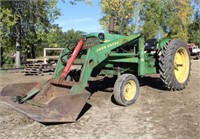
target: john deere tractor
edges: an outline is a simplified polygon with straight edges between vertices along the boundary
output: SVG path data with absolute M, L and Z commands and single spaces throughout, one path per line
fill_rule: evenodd
M 90 33 L 80 39 L 75 48 L 65 48 L 63 52 L 60 55 L 55 72 L 52 78 L 42 84 L 36 83 L 12 84 L 5 87 L 1 92 L 0 97 L 0 101 L 4 102 L 18 111 L 39 122 L 45 123 L 64 122 L 73 122 L 77 120 L 77 118 L 85 105 L 87 100 L 92 94 L 86 89 L 91 78 L 91 77 L 104 76 L 111 76 L 116 77 L 113 94 L 116 102 L 123 106 L 127 106 L 133 104 L 138 97 L 140 90 L 140 85 L 137 77 L 142 77 L 146 75 L 155 74 L 160 74 L 160 78 L 163 86 L 169 90 L 173 90 L 176 91 L 184 89 L 188 83 L 190 72 L 190 59 L 186 43 L 179 39 L 162 38 L 158 40 L 154 38 L 145 41 L 143 34 L 140 33 L 127 36 L 115 34 L 111 27 L 110 33 Z M 80 67 L 76 69 L 71 68 L 76 65 Z

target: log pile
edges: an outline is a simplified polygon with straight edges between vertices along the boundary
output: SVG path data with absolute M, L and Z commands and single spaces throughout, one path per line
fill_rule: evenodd
M 52 74 L 54 71 L 56 66 L 56 62 L 55 61 L 51 61 L 50 63 L 45 64 L 42 62 L 38 62 L 39 61 L 35 62 L 30 62 L 26 64 L 25 65 L 24 71 L 23 71 L 25 75 L 40 75 L 42 76 L 46 74 Z

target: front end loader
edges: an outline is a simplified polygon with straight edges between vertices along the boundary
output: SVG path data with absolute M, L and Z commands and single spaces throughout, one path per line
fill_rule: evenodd
M 139 94 L 139 84 L 138 77 L 142 77 L 151 74 L 160 74 L 160 78 L 163 86 L 169 90 L 181 90 L 185 88 L 188 82 L 190 73 L 190 60 L 187 45 L 182 40 L 165 38 L 158 40 L 154 38 L 145 41 L 142 33 L 126 36 L 110 33 L 90 33 L 79 40 L 75 48 L 65 48 L 60 55 L 53 77 L 44 83 L 43 84 L 35 83 L 14 84 L 8 85 L 0 92 L 0 100 L 16 110 L 41 123 L 57 123 L 72 122 L 76 121 L 91 94 L 87 89 L 91 77 L 104 76 L 109 76 L 116 77 L 113 94 L 115 99 L 120 105 L 125 106 L 133 104 L 136 100 Z M 78 66 L 72 70 L 72 66 Z

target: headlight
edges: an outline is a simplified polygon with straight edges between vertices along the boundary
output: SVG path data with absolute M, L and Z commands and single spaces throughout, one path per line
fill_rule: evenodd
M 99 32 L 98 37 L 101 41 L 104 41 L 105 40 L 105 36 L 104 33 L 100 33 Z

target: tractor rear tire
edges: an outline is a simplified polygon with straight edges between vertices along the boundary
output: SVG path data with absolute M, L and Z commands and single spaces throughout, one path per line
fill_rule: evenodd
M 159 69 L 160 77 L 165 87 L 169 90 L 174 90 L 172 91 L 180 90 L 184 89 L 188 83 L 190 74 L 191 66 L 191 64 L 189 52 L 187 46 L 187 45 L 184 41 L 177 39 L 173 39 L 169 44 L 165 46 L 159 60 Z
M 137 99 L 139 94 L 139 89 L 140 89 L 138 80 L 134 75 L 130 74 L 124 74 L 120 76 L 116 81 L 114 87 L 114 97 L 117 103 L 121 105 L 126 106 L 133 104 Z

